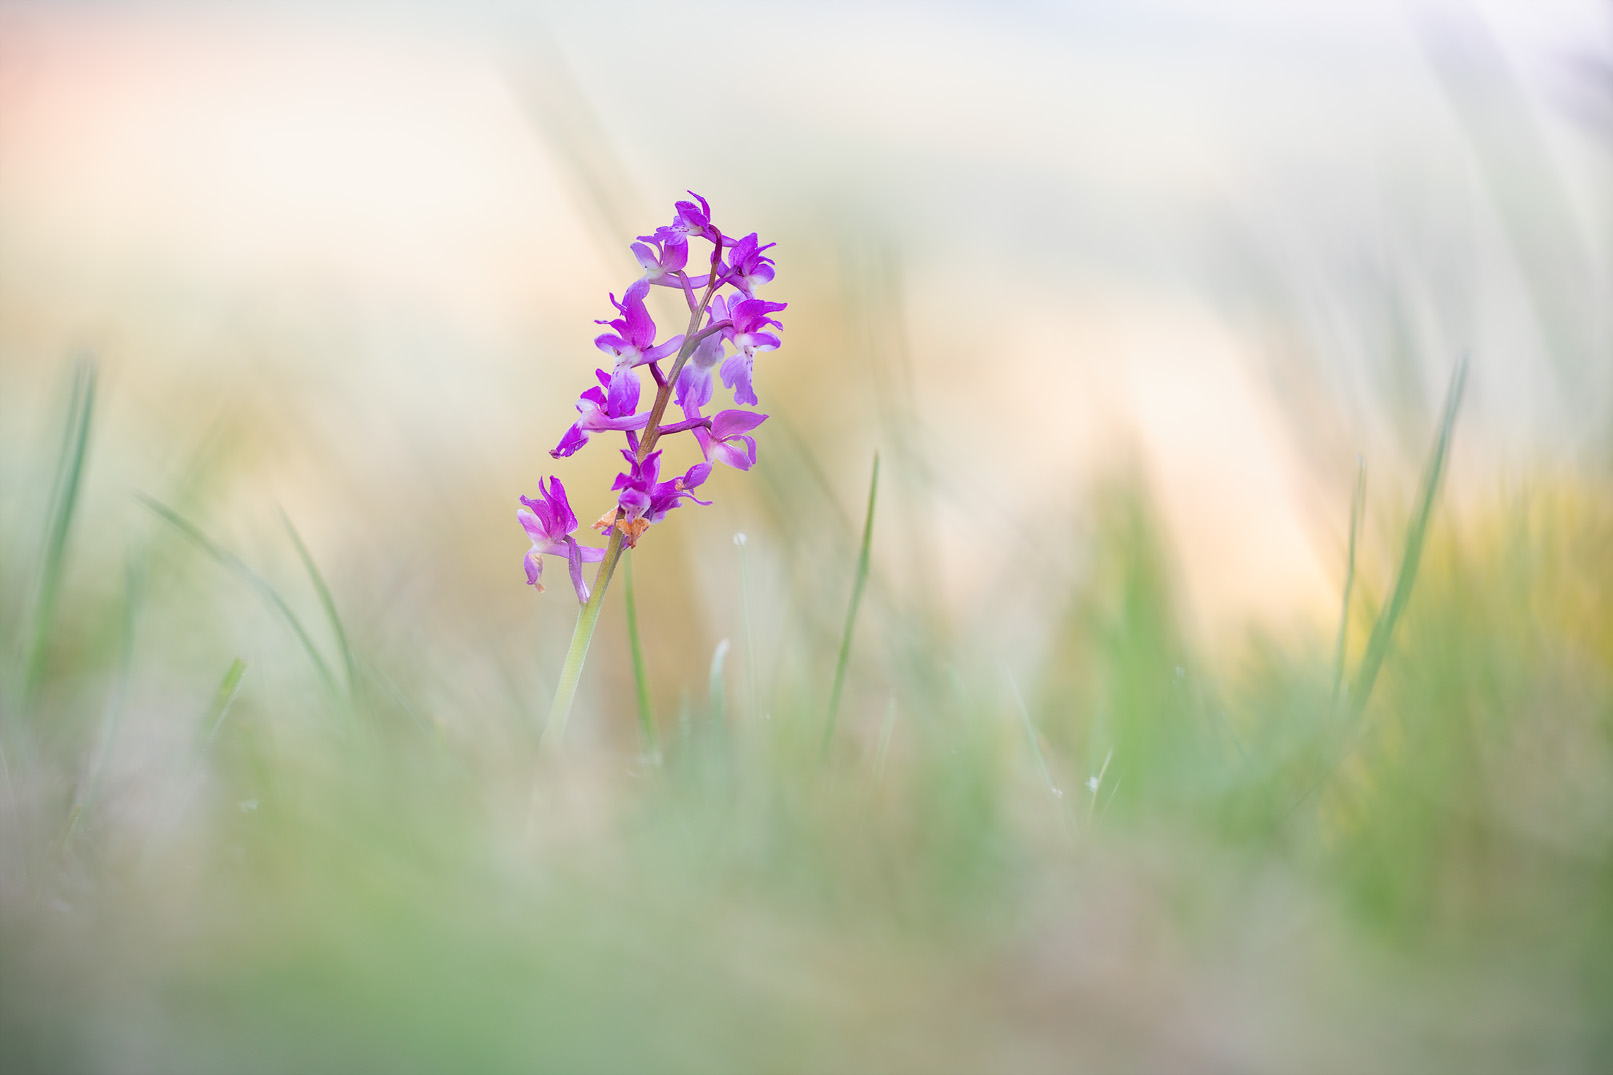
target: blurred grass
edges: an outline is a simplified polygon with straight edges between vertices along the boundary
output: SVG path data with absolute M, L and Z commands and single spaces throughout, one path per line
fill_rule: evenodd
M 462 715 L 439 701 L 424 724 L 411 701 L 429 654 L 368 643 L 373 627 L 346 625 L 307 545 L 286 525 L 281 553 L 305 569 L 350 679 L 368 669 L 391 690 L 343 691 L 288 597 L 190 521 L 148 497 L 156 521 L 245 582 L 271 614 L 247 638 L 267 666 L 248 679 L 238 657 L 213 692 L 142 694 L 145 721 L 181 730 L 138 766 L 92 763 L 108 743 L 91 724 L 53 721 L 116 688 L 119 653 L 63 640 L 59 659 L 10 665 L 11 688 L 38 678 L 40 704 L 5 722 L 10 773 L 0 925 L 0 1057 L 6 1070 L 684 1070 L 1604 1068 L 1613 1057 L 1613 636 L 1613 491 L 1593 477 L 1541 481 L 1454 522 L 1434 501 L 1454 419 L 1455 385 L 1395 572 L 1365 542 L 1346 634 L 1368 638 L 1343 712 L 1335 702 L 1336 646 L 1322 634 L 1252 639 L 1232 666 L 1211 666 L 1181 625 L 1179 587 L 1146 487 L 1123 473 L 1093 497 L 1088 570 L 1047 596 L 1067 609 L 1036 674 L 1022 689 L 993 654 L 890 628 L 926 613 L 875 571 L 854 661 L 831 628 L 795 630 L 757 663 L 779 670 L 759 708 L 724 705 L 722 649 L 675 684 L 687 701 L 662 767 L 641 768 L 608 744 L 540 772 L 533 834 L 522 827 L 536 754 L 531 708 Z M 868 568 L 847 526 L 793 531 L 803 562 L 837 565 L 840 583 L 795 575 L 789 605 L 823 617 Z M 243 615 L 240 590 L 176 587 L 149 588 L 144 622 L 174 623 L 160 606 L 179 601 L 200 631 Z M 758 475 L 785 504 L 822 495 L 784 451 Z M 133 675 L 163 681 L 181 643 L 146 630 Z M 829 677 L 845 677 L 849 722 L 819 764 Z M 638 690 L 607 699 L 596 717 L 631 727 L 648 708 Z M 40 563 L 72 563 L 57 500 Z M 68 443 L 89 442 L 86 391 L 73 392 Z M 93 603 L 61 618 L 64 631 L 118 614 Z M 1375 611 L 1372 579 L 1399 580 Z M 352 712 L 363 735 L 332 734 Z M 98 773 L 103 793 L 74 792 Z

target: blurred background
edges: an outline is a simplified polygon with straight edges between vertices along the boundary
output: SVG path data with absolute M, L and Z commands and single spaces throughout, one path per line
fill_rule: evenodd
M 1613 559 L 1613 7 L 1591 2 L 1147 3 L 0 4 L 0 577 L 6 666 L 5 1057 L 12 1070 L 303 1067 L 912 1069 L 1598 1067 L 1613 1058 L 1605 1017 L 1613 903 Z M 607 509 L 617 461 L 604 442 L 560 463 L 548 458 L 597 362 L 594 320 L 639 272 L 627 243 L 665 221 L 687 188 L 707 197 L 723 230 L 775 242 L 785 347 L 758 360 L 760 466 L 721 474 L 633 554 L 651 717 L 669 759 L 710 725 L 738 736 L 675 783 L 641 735 L 621 601 L 608 602 L 569 733 L 578 758 L 544 803 L 537 851 L 526 815 L 538 737 L 577 611 L 559 574 L 541 597 L 523 584 L 516 497 L 558 473 L 584 523 Z M 1449 385 L 1464 359 L 1467 377 L 1418 585 L 1372 721 L 1349 705 L 1406 565 Z M 810 762 L 841 638 L 875 451 L 882 468 L 868 600 L 859 613 L 833 777 Z M 789 895 L 734 896 L 732 863 Z M 1218 743 L 1186 762 L 1176 714 Z M 617 1003 L 674 1014 L 606 1031 Z M 274 971 L 251 940 L 311 953 Z M 937 760 L 964 749 L 983 767 L 959 774 Z M 175 528 L 138 497 L 153 497 L 199 530 Z M 906 782 L 861 784 L 890 757 Z M 650 913 L 626 895 L 676 890 Z M 749 996 L 766 1014 L 731 1025 Z

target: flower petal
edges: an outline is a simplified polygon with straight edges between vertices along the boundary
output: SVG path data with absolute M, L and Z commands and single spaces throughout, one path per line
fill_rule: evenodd
M 752 358 L 741 351 L 725 360 L 721 368 L 721 374 L 724 385 L 733 389 L 735 402 L 741 404 L 756 405 L 760 403 L 751 386 L 752 370 Z
M 726 440 L 732 437 L 750 432 L 767 419 L 768 415 L 744 410 L 730 409 L 719 412 L 713 419 L 711 433 L 717 440 Z
M 568 536 L 566 539 L 570 576 L 580 604 L 586 604 L 589 596 L 589 590 L 583 579 L 582 568 L 581 548 L 575 540 Z
M 569 457 L 588 442 L 587 434 L 582 430 L 579 424 L 573 424 L 565 433 L 556 448 L 550 450 L 550 456 L 557 459 Z

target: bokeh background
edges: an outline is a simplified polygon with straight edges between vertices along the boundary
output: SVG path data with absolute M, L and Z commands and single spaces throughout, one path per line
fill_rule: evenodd
M 0 532 L 6 653 L 5 1060 L 17 1070 L 293 1066 L 696 1069 L 1541 1067 L 1585 1070 L 1610 1062 L 1607 1010 L 1613 835 L 1613 560 L 1613 9 L 1594 2 L 842 4 L 0 4 Z M 593 320 L 638 272 L 626 243 L 662 222 L 687 187 L 709 198 L 724 231 L 775 240 L 786 346 L 758 363 L 761 466 L 715 476 L 715 507 L 679 510 L 632 556 L 650 702 L 666 755 L 695 757 L 675 780 L 641 740 L 621 601 L 608 603 L 569 733 L 574 757 L 528 810 L 540 729 L 577 611 L 560 581 L 540 597 L 522 583 L 515 497 L 558 472 L 585 522 L 606 509 L 616 463 L 602 445 L 557 465 L 548 456 L 596 362 Z M 1377 714 L 1329 725 L 1397 574 L 1448 387 L 1463 360 L 1467 377 L 1417 595 Z M 814 762 L 876 451 L 883 479 L 832 773 Z M 93 411 L 64 544 L 52 545 L 76 415 Z M 287 608 L 348 687 L 337 703 L 286 620 Z M 160 500 L 239 561 L 232 569 L 138 499 Z M 1352 561 L 1351 496 L 1363 466 L 1366 492 Z

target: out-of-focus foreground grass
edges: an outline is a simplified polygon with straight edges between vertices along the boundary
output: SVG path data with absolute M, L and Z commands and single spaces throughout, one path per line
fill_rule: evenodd
M 465 690 L 485 669 L 429 623 L 406 633 L 342 604 L 349 580 L 323 581 L 288 526 L 264 541 L 285 568 L 273 585 L 203 534 L 218 521 L 201 505 L 141 508 L 119 578 L 74 579 L 107 505 L 80 498 L 82 472 L 115 447 L 95 438 L 93 369 L 78 371 L 52 488 L 37 490 L 36 546 L 6 545 L 6 579 L 31 597 L 6 623 L 2 1053 L 8 1070 L 749 1070 L 1599 1068 L 1613 1055 L 1607 1017 L 1613 986 L 1613 494 L 1593 480 L 1541 482 L 1453 522 L 1435 506 L 1414 585 L 1369 699 L 1352 698 L 1402 549 L 1363 541 L 1340 670 L 1324 634 L 1265 638 L 1209 666 L 1181 630 L 1171 568 L 1143 488 L 1119 479 L 1093 500 L 1085 569 L 1054 594 L 1064 611 L 1038 678 L 1016 683 L 983 647 L 875 576 L 858 637 L 847 722 L 821 758 L 824 699 L 856 541 L 849 529 L 776 527 L 781 559 L 798 573 L 754 618 L 798 625 L 747 674 L 690 666 L 658 716 L 661 764 L 635 748 L 632 692 L 597 698 L 589 719 L 617 727 L 614 745 L 576 748 L 540 767 L 535 746 L 543 698 Z M 799 453 L 771 444 L 758 500 L 786 520 L 822 510 Z M 188 657 L 217 650 L 219 633 L 245 658 L 210 669 L 217 690 L 197 690 Z

